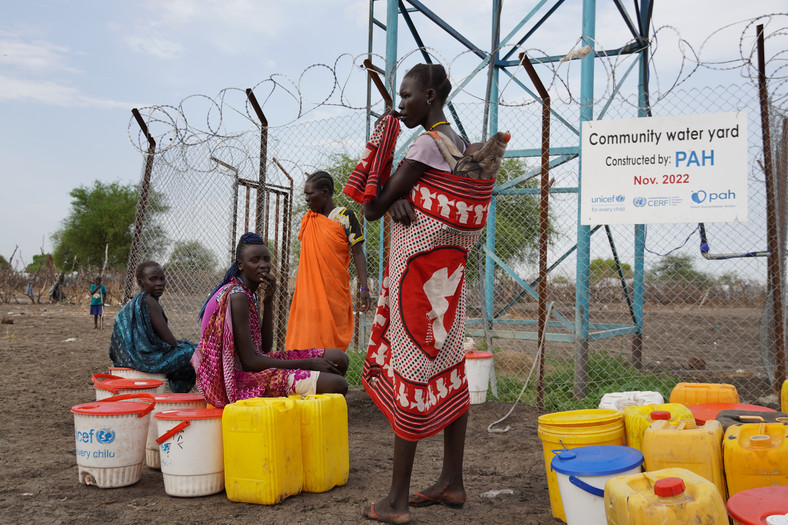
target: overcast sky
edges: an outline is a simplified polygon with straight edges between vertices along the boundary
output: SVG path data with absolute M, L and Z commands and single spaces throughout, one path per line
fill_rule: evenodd
M 249 88 L 277 73 L 297 78 L 306 67 L 318 63 L 333 64 L 342 53 L 358 56 L 366 51 L 369 2 L 340 0 L 125 0 L 26 0 L 0 3 L 0 196 L 0 254 L 8 259 L 18 244 L 25 263 L 41 248 L 51 251 L 51 237 L 68 213 L 71 188 L 98 180 L 135 184 L 139 180 L 143 158 L 130 144 L 127 130 L 133 106 L 176 105 L 188 95 L 201 94 L 213 97 L 224 88 Z M 784 0 L 697 0 L 656 2 L 654 26 L 673 25 L 678 34 L 698 48 L 714 29 L 758 16 L 787 10 Z M 429 0 L 427 5 L 481 48 L 489 47 L 490 3 L 476 0 Z M 570 0 L 561 7 L 562 23 L 547 24 L 527 46 L 558 56 L 573 48 L 579 36 L 582 1 Z M 604 48 L 620 47 L 630 38 L 611 2 L 598 2 L 597 38 Z M 738 59 L 741 23 L 704 46 L 704 58 L 712 60 Z M 454 41 L 432 28 L 423 34 L 428 45 L 451 60 L 463 50 Z M 503 36 L 537 1 L 504 1 Z M 680 66 L 666 44 L 664 61 L 656 63 L 669 75 Z M 270 105 L 264 109 L 270 121 L 287 118 Z M 347 90 L 363 104 L 363 86 L 355 86 Z M 385 20 L 385 2 L 376 2 L 376 16 Z M 453 64 L 452 77 L 463 76 L 464 63 Z M 400 53 L 412 50 L 412 42 L 402 36 Z M 382 53 L 383 33 L 378 31 L 378 50 Z M 401 21 L 400 33 L 407 30 Z

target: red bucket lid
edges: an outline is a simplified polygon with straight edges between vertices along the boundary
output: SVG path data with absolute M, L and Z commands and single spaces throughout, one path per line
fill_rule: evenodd
M 71 412 L 77 414 L 94 415 L 98 416 L 113 415 L 129 415 L 133 414 L 142 417 L 149 413 L 155 407 L 155 401 L 152 395 L 145 393 L 139 393 L 135 394 L 127 394 L 94 402 L 79 404 L 72 407 Z
M 788 486 L 770 486 L 749 489 L 739 492 L 730 497 L 727 503 L 727 511 L 730 517 L 740 523 L 747 525 L 761 525 L 766 523 L 766 518 L 771 515 L 788 513 Z
M 770 408 L 756 405 L 737 403 L 707 403 L 703 404 L 698 404 L 687 407 L 692 413 L 698 425 L 703 425 L 707 421 L 715 419 L 719 412 L 723 410 L 742 410 L 768 412 L 775 412 L 775 410 Z
M 117 393 L 122 390 L 130 391 L 154 389 L 163 386 L 163 381 L 155 379 L 127 378 L 122 378 L 120 379 L 109 379 L 97 382 L 94 384 L 94 388 L 111 392 L 112 393 Z
M 493 357 L 493 353 L 486 351 L 475 350 L 466 353 L 465 355 L 466 359 L 480 359 L 491 358 Z
M 153 394 L 157 403 L 183 403 L 206 402 L 202 395 L 194 393 L 157 393 Z
M 191 408 L 189 409 L 178 409 L 161 411 L 155 414 L 155 419 L 166 420 L 190 420 L 222 418 L 223 409 L 215 408 Z

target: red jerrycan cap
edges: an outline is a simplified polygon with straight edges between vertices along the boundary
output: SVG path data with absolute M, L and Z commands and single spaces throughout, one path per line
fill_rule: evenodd
M 685 491 L 686 487 L 682 479 L 675 477 L 667 477 L 669 478 L 664 478 L 657 481 L 654 486 L 654 492 L 657 497 L 671 497 L 680 495 Z
M 664 411 L 661 410 L 657 411 L 653 411 L 650 413 L 650 417 L 652 421 L 661 420 L 670 420 L 671 414 L 669 411 Z

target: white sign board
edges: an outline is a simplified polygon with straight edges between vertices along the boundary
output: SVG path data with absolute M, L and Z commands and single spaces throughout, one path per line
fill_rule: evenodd
M 593 121 L 583 122 L 581 132 L 581 225 L 714 222 L 747 221 L 747 112 L 708 114 Z

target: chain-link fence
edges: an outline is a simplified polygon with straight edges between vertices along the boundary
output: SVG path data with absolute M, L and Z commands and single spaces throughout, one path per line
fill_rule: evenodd
M 551 305 L 544 343 L 544 372 L 538 373 L 537 315 L 539 184 L 539 139 L 541 132 L 541 105 L 533 102 L 499 107 L 498 129 L 512 131 L 509 151 L 532 152 L 504 160 L 494 201 L 495 221 L 489 223 L 481 246 L 472 253 L 467 267 L 469 318 L 466 331 L 477 347 L 494 351 L 495 377 L 493 393 L 500 399 L 535 403 L 540 388 L 546 410 L 595 405 L 605 391 L 656 390 L 666 396 L 677 381 L 733 382 L 745 402 L 763 401 L 773 390 L 763 357 L 769 345 L 765 257 L 750 256 L 716 259 L 708 255 L 718 253 L 755 255 L 766 250 L 765 196 L 757 87 L 748 82 L 703 88 L 673 87 L 668 96 L 652 98 L 654 116 L 741 111 L 748 113 L 749 220 L 739 223 L 649 225 L 646 229 L 642 344 L 632 344 L 638 301 L 633 295 L 634 226 L 592 227 L 588 274 L 590 291 L 588 354 L 578 357 L 576 330 L 576 275 L 578 156 L 553 154 L 550 172 L 548 274 L 545 300 Z M 161 301 L 176 337 L 198 339 L 197 312 L 232 260 L 235 242 L 244 230 L 257 230 L 266 237 L 274 255 L 280 284 L 280 297 L 275 303 L 276 343 L 282 346 L 297 267 L 299 224 L 305 208 L 301 194 L 306 173 L 325 168 L 337 178 L 337 200 L 361 214 L 357 206 L 341 199 L 340 189 L 362 148 L 369 130 L 367 110 L 337 104 L 324 106 L 335 116 L 319 119 L 311 113 L 284 126 L 264 126 L 237 133 L 197 132 L 183 123 L 180 111 L 155 108 L 146 113 L 147 124 L 166 128 L 156 134 L 158 145 L 149 170 L 149 205 L 135 239 L 134 262 L 153 257 L 164 265 L 170 285 Z M 550 149 L 578 147 L 579 106 L 572 96 L 555 109 L 550 136 Z M 351 346 L 350 384 L 360 385 L 360 369 L 374 312 L 356 315 L 356 331 Z M 365 224 L 370 288 L 374 293 L 381 273 L 380 224 Z M 483 137 L 470 131 L 483 128 L 484 102 L 454 102 L 455 118 L 476 142 Z M 638 108 L 622 96 L 605 107 L 604 119 L 636 117 Z M 587 362 L 587 375 L 581 376 L 583 396 L 577 397 L 577 358 Z M 129 264 L 127 280 L 133 282 L 133 264 Z

